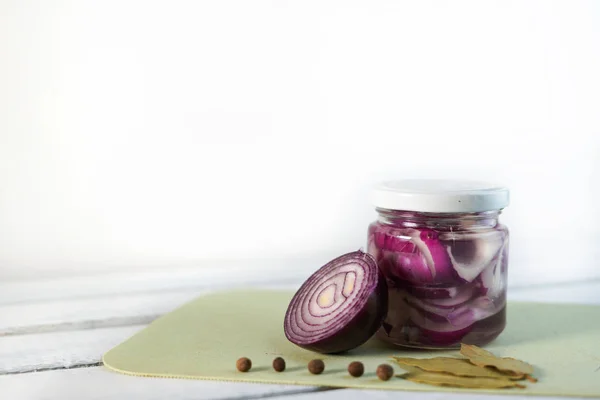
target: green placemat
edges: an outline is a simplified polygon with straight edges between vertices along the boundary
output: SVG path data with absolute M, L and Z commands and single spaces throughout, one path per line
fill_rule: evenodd
M 373 340 L 347 354 L 331 356 L 322 355 L 301 349 L 286 340 L 282 327 L 286 306 L 294 293 L 271 291 L 236 291 L 217 293 L 201 297 L 160 318 L 126 341 L 105 354 L 102 360 L 108 368 L 127 374 L 143 376 L 218 380 L 397 390 L 432 391 L 460 391 L 488 393 L 600 397 L 600 306 L 526 303 L 509 303 L 507 329 L 499 338 L 486 348 L 498 355 L 523 359 L 535 366 L 539 383 L 525 382 L 527 389 L 482 390 L 443 388 L 415 383 L 396 378 L 386 382 L 378 380 L 374 373 L 377 365 L 385 362 L 391 364 L 398 374 L 403 370 L 389 361 L 389 356 L 430 357 L 434 355 L 458 355 L 457 351 L 443 352 L 425 352 L 390 349 Z M 307 362 L 314 358 L 323 358 L 327 367 L 323 375 L 311 375 L 306 368 Z M 363 361 L 366 372 L 361 378 L 351 378 L 347 372 L 347 364 L 355 360 Z M 238 372 L 235 367 L 236 360 L 243 356 L 249 357 L 253 363 L 253 369 L 247 373 Z M 272 370 L 271 363 L 276 356 L 282 356 L 286 361 L 288 369 L 280 374 Z

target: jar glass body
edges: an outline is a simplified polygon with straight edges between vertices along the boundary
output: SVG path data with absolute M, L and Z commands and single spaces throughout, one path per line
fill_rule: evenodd
M 368 251 L 376 260 L 387 281 L 389 298 L 389 304 L 386 318 L 376 337 L 394 345 L 419 348 L 459 348 L 461 343 L 483 345 L 493 340 L 503 331 L 506 321 L 506 302 L 509 236 L 508 228 L 497 221 L 501 210 L 473 213 L 423 213 L 408 211 L 377 209 L 379 218 L 368 227 Z

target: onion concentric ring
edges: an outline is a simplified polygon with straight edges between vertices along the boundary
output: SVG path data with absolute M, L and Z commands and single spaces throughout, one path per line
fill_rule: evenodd
M 385 280 L 372 256 L 361 251 L 356 251 L 336 258 L 322 267 L 306 280 L 291 300 L 285 316 L 284 329 L 287 338 L 293 343 L 303 348 L 322 353 L 338 353 L 350 350 L 366 342 L 380 327 L 387 309 L 387 288 Z

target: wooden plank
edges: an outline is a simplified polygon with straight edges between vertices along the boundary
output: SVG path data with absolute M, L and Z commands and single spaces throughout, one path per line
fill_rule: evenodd
M 0 338 L 0 374 L 15 373 L 21 373 L 54 368 L 65 368 L 100 363 L 102 354 L 114 347 L 140 330 L 144 326 L 129 326 L 125 327 L 35 334 L 4 337 Z
M 126 294 L 100 295 L 87 298 L 77 298 L 39 302 L 31 302 L 0 305 L 0 337 L 19 334 L 121 326 L 149 323 L 157 317 L 171 311 L 196 297 L 211 291 L 211 289 L 184 288 L 176 291 L 172 290 L 153 292 L 137 292 Z M 551 302 L 567 302 L 593 304 L 600 304 L 600 281 L 584 283 L 509 289 L 509 300 Z M 261 285 L 257 288 L 294 289 L 298 284 L 280 284 L 274 283 L 270 285 Z M 110 281 L 99 279 L 106 284 Z
M 44 368 L 66 367 L 100 361 L 100 355 L 135 333 L 144 326 L 128 326 L 112 328 L 98 328 L 102 321 L 110 324 L 110 316 L 132 317 L 154 304 L 159 304 L 165 299 L 144 294 L 142 300 L 134 296 L 125 302 L 126 298 L 90 299 L 84 302 L 68 302 L 63 305 L 72 309 L 62 321 L 79 321 L 87 326 L 73 326 L 74 331 L 59 331 L 51 333 L 41 333 L 0 337 L 0 373 L 29 371 Z M 596 284 L 533 289 L 526 292 L 512 294 L 511 298 L 521 300 L 546 301 L 571 301 L 600 304 L 600 286 Z M 13 318 L 20 313 L 27 316 L 22 321 L 30 317 L 32 321 L 44 321 L 42 314 L 48 311 L 43 303 L 11 311 Z M 155 309 L 161 312 L 185 302 L 187 294 L 181 294 L 181 297 L 171 297 L 171 303 L 165 305 L 163 309 Z M 89 315 L 93 315 L 98 324 L 90 323 Z M 60 308 L 52 318 L 60 316 Z M 156 315 L 147 314 L 149 320 Z M 37 311 L 33 312 L 36 307 L 40 307 Z
M 141 272 L 114 272 L 101 275 L 68 277 L 52 279 L 0 282 L 0 305 L 62 300 L 67 299 L 79 299 L 138 293 L 145 293 L 205 289 L 217 289 L 266 284 L 270 284 L 274 282 L 299 284 L 320 265 L 327 261 L 327 256 L 322 258 L 281 260 L 250 260 L 225 262 L 225 261 L 204 262 L 196 268 L 166 268 Z
M 118 295 L 175 292 L 209 289 L 215 290 L 234 287 L 281 283 L 299 285 L 319 266 L 328 261 L 328 256 L 302 259 L 298 258 L 283 260 L 205 261 L 195 268 L 166 268 L 141 272 L 114 272 L 101 275 L 79 276 L 52 279 L 0 282 L 0 305 L 11 305 L 36 302 L 43 302 L 72 299 L 85 299 Z M 529 289 L 529 285 L 511 286 L 515 291 Z M 581 285 L 587 282 L 571 282 L 564 285 Z
M 0 338 L 0 372 L 31 370 L 98 362 L 102 353 L 125 339 L 142 327 L 140 326 L 125 326 L 121 328 L 108 328 L 117 325 L 129 325 L 135 323 L 145 323 L 199 295 L 194 289 L 187 292 L 169 292 L 158 294 L 141 293 L 127 296 L 113 296 L 57 302 L 6 305 L 0 308 L 0 324 L 6 335 Z M 586 284 L 536 288 L 525 291 L 511 291 L 510 298 L 514 300 L 579 302 L 584 303 L 600 304 L 600 283 L 590 283 Z M 39 333 L 23 335 L 17 333 L 48 331 L 55 333 Z M 282 288 L 281 284 L 272 287 Z
M 461 393 L 444 392 L 444 388 L 440 388 L 438 392 L 408 392 L 377 390 L 365 390 L 347 389 L 332 391 L 325 391 L 314 393 L 310 393 L 300 394 L 290 397 L 283 395 L 279 396 L 275 396 L 275 399 L 298 400 L 363 400 L 367 399 L 386 400 L 410 399 L 411 400 L 477 400 L 481 399 L 492 400 L 532 400 L 532 396 L 524 396 L 516 394 L 508 395 L 489 395 Z M 535 400 L 572 400 L 575 398 L 569 397 L 557 397 L 535 396 Z M 382 381 L 382 386 L 386 384 Z
M 148 294 L 119 295 L 91 298 L 15 304 L 0 306 L 0 337 L 21 334 L 97 328 L 147 324 L 159 316 L 167 313 L 206 292 L 206 290 L 188 290 L 178 292 L 171 292 Z
M 0 338 L 0 373 L 18 373 L 43 369 L 72 367 L 97 363 L 103 353 L 135 333 L 144 326 L 127 326 L 129 327 L 94 329 L 75 331 L 9 336 Z M 524 291 L 511 291 L 511 299 L 516 300 L 549 301 L 569 301 L 600 304 L 598 283 L 587 284 L 534 288 Z M 71 309 L 72 313 L 65 313 L 71 320 L 76 321 L 82 316 L 91 315 L 85 311 L 96 301 L 98 307 L 92 314 L 101 321 L 104 315 L 114 314 L 120 305 L 127 309 L 127 302 L 123 303 L 128 296 L 110 296 L 106 299 L 98 298 L 70 302 L 66 300 L 62 305 L 67 308 L 71 304 L 83 303 Z M 161 295 L 141 293 L 132 296 L 132 304 L 138 304 L 138 311 L 162 302 Z M 27 312 L 28 308 L 15 308 L 13 315 Z M 51 309 L 44 309 L 46 303 L 38 303 L 40 314 Z M 335 393 L 311 393 L 311 396 L 329 396 Z M 47 373 L 23 374 L 24 377 L 35 376 Z M 186 293 L 179 293 L 181 300 L 185 301 Z M 33 307 L 37 304 L 21 304 L 20 306 Z M 374 396 L 383 393 L 387 396 L 387 392 L 375 392 Z M 240 398 L 253 398 L 242 394 Z M 178 296 L 173 296 L 173 306 Z M 192 290 L 191 294 L 193 298 L 197 293 Z M 205 398 L 194 395 L 189 398 Z M 102 302 L 111 303 L 101 307 Z M 231 396 L 222 396 L 218 397 L 236 397 L 235 393 Z M 5 388 L 4 384 L 0 382 L 0 387 Z M 12 378 L 17 375 L 6 375 Z M 132 315 L 136 314 L 132 307 Z M 169 296 L 175 293 L 167 292 Z
M 142 399 L 155 400 L 170 399 L 175 400 L 210 399 L 233 400 L 269 398 L 292 400 L 354 400 L 375 399 L 390 400 L 398 398 L 416 400 L 474 400 L 482 398 L 493 400 L 530 400 L 531 396 L 507 395 L 486 395 L 443 392 L 408 392 L 345 389 L 325 390 L 313 387 L 253 384 L 192 380 L 179 380 L 132 377 L 115 373 L 99 367 L 81 369 L 48 371 L 28 374 L 0 376 L 0 387 L 7 398 L 22 399 L 34 399 L 79 398 L 105 400 L 116 399 Z M 540 400 L 559 400 L 568 398 L 545 397 L 535 397 Z
M 170 291 L 150 293 L 139 293 L 81 298 L 40 302 L 11 304 L 0 306 L 0 337 L 32 333 L 54 332 L 59 331 L 113 327 L 146 324 L 197 297 L 213 291 L 209 289 L 188 289 L 177 291 Z M 262 285 L 256 288 L 269 289 L 285 289 L 292 290 L 297 285 L 284 285 L 275 283 L 270 285 Z
M 286 395 L 318 392 L 322 389 L 312 387 L 239 383 L 215 381 L 188 380 L 136 377 L 124 375 L 109 371 L 102 367 L 94 367 L 66 370 L 58 370 L 25 374 L 0 376 L 0 391 L 2 398 L 11 399 L 34 399 L 38 400 L 75 399 L 119 400 L 124 399 L 172 400 L 221 399 L 249 399 L 271 397 L 278 395 Z
M 98 276 L 81 276 L 56 279 L 0 282 L 0 306 L 36 302 L 42 302 L 73 299 L 85 299 L 118 295 L 191 291 L 205 289 L 219 290 L 225 288 L 243 287 L 276 283 L 286 283 L 298 286 L 322 263 L 326 261 L 326 256 L 319 259 L 305 259 L 258 261 L 241 261 L 236 263 L 214 262 L 214 268 L 175 268 L 141 272 L 112 273 Z M 600 284 L 600 279 L 591 281 L 563 283 L 541 286 L 547 288 L 596 285 Z M 535 281 L 528 285 L 510 286 L 515 293 L 532 289 Z

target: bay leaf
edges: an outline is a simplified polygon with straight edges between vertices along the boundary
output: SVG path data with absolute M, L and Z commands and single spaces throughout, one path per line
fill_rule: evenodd
M 448 357 L 437 357 L 425 359 L 402 357 L 391 357 L 395 362 L 401 366 L 412 366 L 424 371 L 433 372 L 442 372 L 458 376 L 471 377 L 480 377 L 498 379 L 507 379 L 516 380 L 523 379 L 525 375 L 507 375 L 495 369 L 489 368 L 483 368 L 473 364 L 467 359 L 454 358 Z
M 457 376 L 443 373 L 425 372 L 413 373 L 415 372 L 410 372 L 397 377 L 419 383 L 441 386 L 464 388 L 483 389 L 519 388 L 525 388 L 526 386 L 514 381 L 505 379 L 500 379 L 480 377 L 469 377 Z
M 517 359 L 506 357 L 497 357 L 492 353 L 477 346 L 471 345 L 461 344 L 461 348 L 460 352 L 463 356 L 467 357 L 472 364 L 482 367 L 493 367 L 500 371 L 502 371 L 514 375 L 525 375 L 530 376 L 534 371 L 533 366 L 523 361 Z

